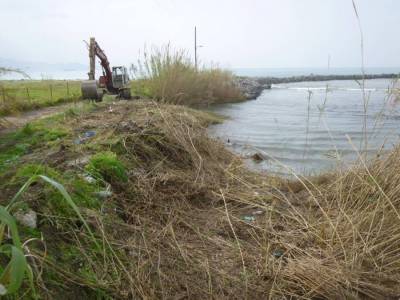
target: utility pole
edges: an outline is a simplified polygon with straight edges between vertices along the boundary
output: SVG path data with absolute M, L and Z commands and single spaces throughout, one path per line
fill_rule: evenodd
M 197 71 L 197 29 L 195 25 L 194 32 L 194 42 L 195 58 L 195 68 Z
M 197 42 L 197 29 L 195 25 L 194 32 L 194 44 L 195 56 L 194 54 L 195 58 L 195 69 L 198 70 L 198 59 L 197 52 L 198 48 L 204 47 L 202 45 L 198 45 Z

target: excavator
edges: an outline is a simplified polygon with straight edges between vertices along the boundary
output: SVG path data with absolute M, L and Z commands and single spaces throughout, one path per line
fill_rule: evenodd
M 104 51 L 99 46 L 94 37 L 90 37 L 90 43 L 86 43 L 89 51 L 90 69 L 88 74 L 89 80 L 82 81 L 81 86 L 81 90 L 83 99 L 91 99 L 97 102 L 102 101 L 103 95 L 106 93 L 117 96 L 122 99 L 131 99 L 130 81 L 127 68 L 123 66 L 115 66 L 111 68 L 107 57 Z M 103 75 L 99 77 L 99 81 L 95 79 L 95 57 L 99 58 L 102 67 Z

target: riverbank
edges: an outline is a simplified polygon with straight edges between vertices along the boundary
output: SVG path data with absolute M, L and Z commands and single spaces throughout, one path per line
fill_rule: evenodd
M 131 102 L 121 101 L 87 105 L 33 123 L 1 137 L 0 186 L 1 204 L 5 206 L 27 180 L 36 174 L 45 175 L 62 184 L 76 205 L 75 210 L 59 191 L 43 182 L 35 182 L 9 210 L 18 220 L 18 232 L 28 254 L 36 292 L 42 298 L 185 299 L 224 298 L 235 299 L 254 298 L 391 298 L 400 294 L 398 272 L 400 265 L 400 227 L 398 190 L 400 161 L 398 148 L 390 156 L 345 172 L 312 178 L 299 177 L 294 181 L 257 174 L 246 169 L 241 160 L 207 135 L 206 126 L 221 121 L 217 116 L 178 105 L 161 104 L 148 100 Z M 27 282 L 18 292 L 25 297 L 33 292 Z
M 394 79 L 399 78 L 399 74 L 391 73 L 393 74 L 369 74 L 361 75 L 357 74 L 351 75 L 313 75 L 282 77 L 256 77 L 240 76 L 236 77 L 236 83 L 239 88 L 242 92 L 245 98 L 248 100 L 256 99 L 261 94 L 263 90 L 270 89 L 273 84 L 291 83 L 298 82 L 321 81 L 344 80 L 357 80 L 359 81 L 365 79 L 365 80 L 372 79 Z

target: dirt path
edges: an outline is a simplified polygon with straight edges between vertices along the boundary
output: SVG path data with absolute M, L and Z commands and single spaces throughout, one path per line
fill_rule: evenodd
M 14 130 L 25 125 L 26 124 L 35 120 L 41 119 L 49 116 L 66 110 L 66 109 L 75 105 L 74 103 L 68 103 L 60 105 L 42 108 L 37 110 L 30 111 L 15 115 L 0 117 L 0 134 L 6 133 Z

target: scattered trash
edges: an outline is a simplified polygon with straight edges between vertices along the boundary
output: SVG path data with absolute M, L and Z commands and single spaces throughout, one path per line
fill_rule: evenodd
M 94 131 L 88 131 L 83 134 L 83 135 L 78 137 L 78 138 L 74 140 L 74 144 L 82 144 L 87 140 L 92 137 L 96 135 L 96 132 Z
M 283 250 L 274 250 L 272 254 L 275 258 L 279 258 L 283 256 L 284 252 Z
M 120 132 L 124 132 L 128 131 L 131 133 L 141 132 L 144 129 L 141 127 L 135 122 L 131 120 L 128 121 L 124 122 L 120 122 L 117 126 L 117 130 Z
M 94 193 L 95 195 L 101 199 L 105 199 L 112 196 L 113 192 L 112 194 L 112 191 L 108 190 L 102 190 L 104 191 L 99 191 Z
M 83 136 L 86 138 L 91 138 L 89 137 L 95 136 L 96 132 L 94 131 L 88 131 L 86 132 L 85 132 Z
M 26 211 L 20 210 L 14 214 L 14 216 L 18 222 L 25 226 L 32 228 L 37 228 L 37 215 L 35 211 L 31 210 Z
M 253 216 L 244 216 L 243 215 L 242 220 L 249 222 L 253 222 L 257 219 Z
M 108 112 L 111 113 L 113 112 L 113 110 L 111 106 L 109 106 Z
M 145 176 L 146 174 L 146 170 L 137 168 L 136 169 L 132 169 L 128 171 L 128 173 L 129 175 L 138 177 L 141 176 Z
M 91 183 L 95 183 L 96 181 L 96 179 L 89 175 L 85 175 L 84 177 L 83 175 L 83 179 L 87 182 L 91 184 Z
M 255 210 L 257 211 L 253 211 L 252 214 L 255 215 L 261 215 L 265 213 L 265 211 L 263 210 Z
M 88 163 L 90 159 L 90 155 L 86 155 L 67 162 L 67 165 L 71 167 L 77 166 L 81 166 L 86 164 Z
M 6 287 L 2 284 L 0 284 L 0 296 L 6 295 L 7 294 L 7 290 Z

